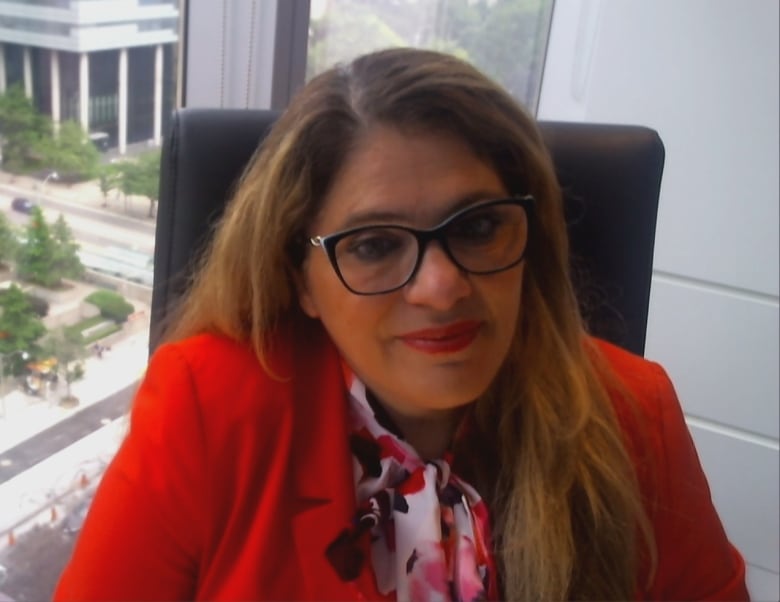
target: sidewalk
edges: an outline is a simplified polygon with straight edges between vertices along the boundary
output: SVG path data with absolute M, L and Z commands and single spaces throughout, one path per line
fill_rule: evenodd
M 71 393 L 79 399 L 78 407 L 66 408 L 59 405 L 59 398 L 65 394 L 65 384 L 61 383 L 56 391 L 47 391 L 46 397 L 29 396 L 17 388 L 4 397 L 5 415 L 2 414 L 3 405 L 0 401 L 0 464 L 3 460 L 3 452 L 64 419 L 97 402 L 140 379 L 147 363 L 148 333 L 144 330 L 112 345 L 111 350 L 104 353 L 102 358 L 90 357 L 85 360 L 85 379 L 71 384 Z

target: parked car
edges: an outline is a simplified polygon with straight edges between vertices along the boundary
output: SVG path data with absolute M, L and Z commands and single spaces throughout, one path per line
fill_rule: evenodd
M 35 206 L 33 202 L 26 198 L 22 197 L 17 197 L 12 200 L 11 206 L 13 210 L 23 213 L 30 214 Z

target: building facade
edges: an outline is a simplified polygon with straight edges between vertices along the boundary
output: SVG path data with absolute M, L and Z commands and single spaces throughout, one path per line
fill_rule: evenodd
M 56 127 L 64 120 L 74 120 L 97 138 L 103 137 L 123 155 L 129 143 L 147 141 L 159 145 L 165 122 L 175 103 L 175 84 L 178 42 L 179 0 L 0 0 L 0 94 L 14 84 L 22 85 L 26 94 L 40 111 L 50 115 Z

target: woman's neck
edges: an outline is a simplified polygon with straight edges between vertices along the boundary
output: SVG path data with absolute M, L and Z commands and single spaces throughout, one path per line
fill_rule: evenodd
M 417 452 L 422 459 L 428 460 L 441 458 L 450 448 L 453 436 L 462 416 L 463 408 L 459 408 L 439 411 L 435 413 L 419 416 L 412 416 L 400 413 L 387 405 L 382 404 L 385 410 L 393 422 L 397 426 L 404 438 Z

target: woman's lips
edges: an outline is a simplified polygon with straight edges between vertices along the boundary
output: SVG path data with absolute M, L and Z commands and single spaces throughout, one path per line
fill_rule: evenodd
M 424 329 L 406 333 L 399 337 L 403 343 L 416 350 L 431 354 L 453 353 L 465 349 L 476 339 L 482 322 L 470 320 L 455 323 L 442 327 Z

